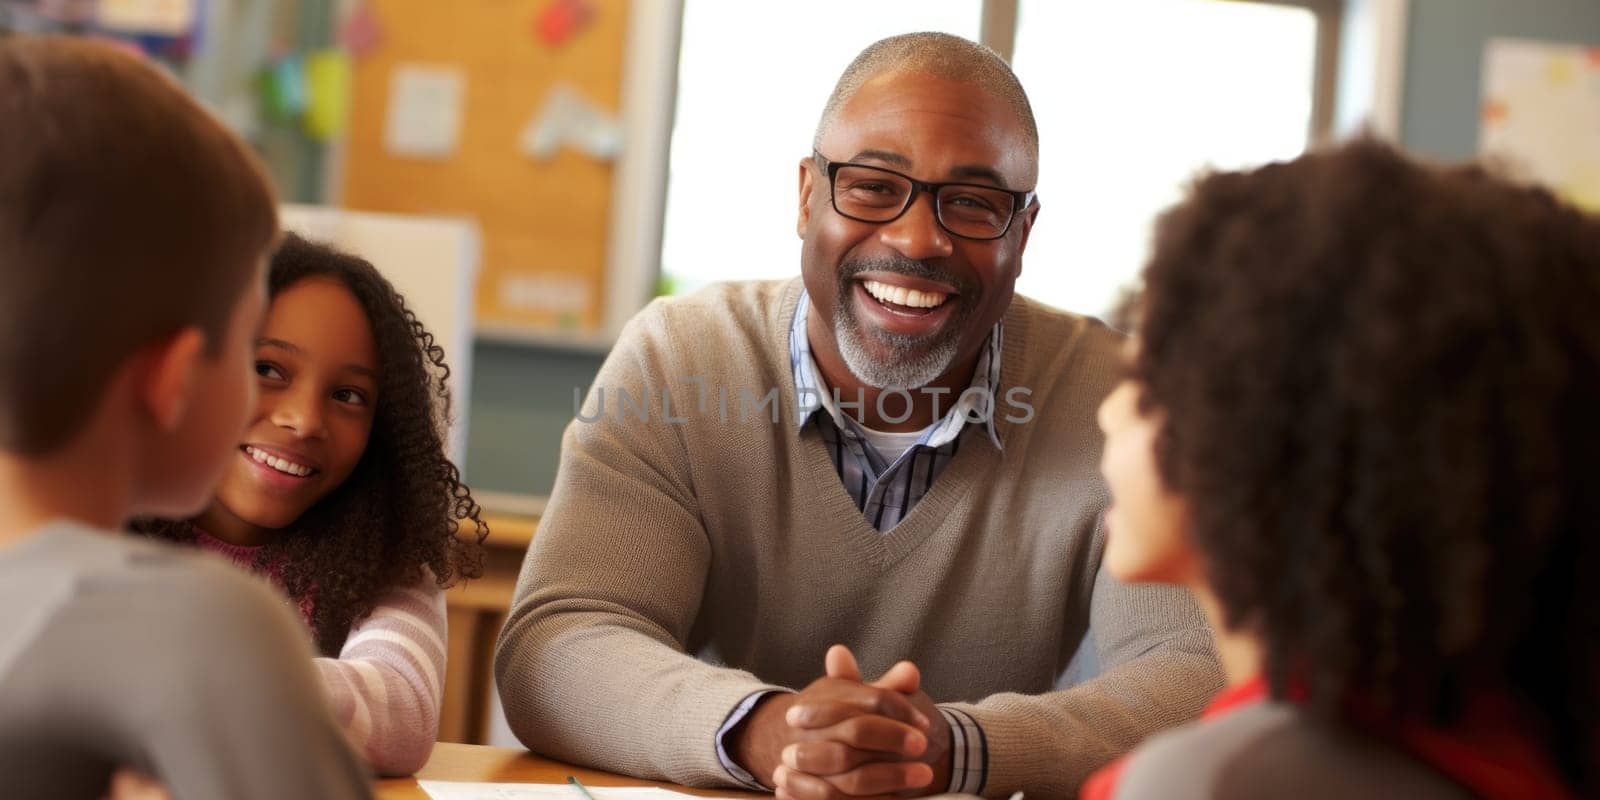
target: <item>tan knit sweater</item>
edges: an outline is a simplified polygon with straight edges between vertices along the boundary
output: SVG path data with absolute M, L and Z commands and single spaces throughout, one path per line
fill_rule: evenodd
M 499 689 L 511 727 L 529 748 L 558 759 L 642 777 L 700 786 L 734 785 L 717 758 L 714 733 L 743 697 L 761 688 L 801 688 L 820 675 L 826 647 L 841 642 L 854 648 L 865 674 L 876 675 L 900 658 L 916 661 L 935 702 L 955 704 L 980 721 L 988 747 L 988 796 L 1026 790 L 1030 800 L 1071 796 L 1083 777 L 1154 731 L 1194 717 L 1222 682 L 1208 631 L 1191 597 L 1177 589 L 1122 585 L 1098 569 L 1104 540 L 1098 522 L 1107 495 L 1096 468 L 1101 443 L 1093 415 L 1114 379 L 1119 337 L 1099 323 L 1018 298 L 1006 314 L 998 428 L 1003 452 L 969 425 L 956 457 L 903 522 L 881 534 L 854 507 L 813 427 L 796 428 L 788 333 L 801 285 L 795 281 L 722 285 L 686 298 L 655 301 L 627 326 L 565 438 L 557 483 L 522 573 L 495 659 Z M 1091 628 L 1101 674 L 1075 687 L 1056 690 L 1057 679 Z M 1005 400 L 1011 387 L 1025 387 L 1036 414 L 1026 424 Z M 777 416 L 756 404 L 775 386 L 782 405 Z

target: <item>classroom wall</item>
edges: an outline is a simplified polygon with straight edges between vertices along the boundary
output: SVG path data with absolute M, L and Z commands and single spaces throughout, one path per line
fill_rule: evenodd
M 1402 99 L 1402 141 L 1407 148 L 1430 157 L 1449 159 L 1471 158 L 1477 154 L 1480 115 L 1482 64 L 1485 44 L 1490 37 L 1520 37 L 1567 43 L 1600 45 L 1600 0 L 1411 0 L 1407 32 L 1406 69 Z
M 473 378 L 465 478 L 472 488 L 546 496 L 553 486 L 562 434 L 574 415 L 573 387 L 586 393 L 604 359 L 604 354 L 479 340 L 474 351 Z

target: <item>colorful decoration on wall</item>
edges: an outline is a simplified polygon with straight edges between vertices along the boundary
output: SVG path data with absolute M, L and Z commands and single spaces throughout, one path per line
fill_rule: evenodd
M 534 24 L 535 34 L 544 44 L 555 47 L 563 45 L 587 27 L 593 20 L 596 11 L 594 5 L 588 0 L 554 0 L 538 14 Z
M 299 53 L 291 53 L 280 57 L 270 64 L 262 74 L 260 81 L 261 100 L 264 116 L 273 122 L 282 123 L 291 122 L 306 110 L 307 96 L 303 62 Z
M 305 61 L 306 103 L 303 124 L 305 132 L 314 140 L 326 142 L 338 137 L 343 131 L 349 110 L 352 79 L 352 69 L 349 56 L 343 50 L 329 49 L 316 52 L 308 56 Z
M 370 3 L 365 0 L 358 0 L 340 25 L 338 40 L 340 45 L 353 57 L 358 58 L 364 57 L 381 46 L 383 35 L 381 24 Z

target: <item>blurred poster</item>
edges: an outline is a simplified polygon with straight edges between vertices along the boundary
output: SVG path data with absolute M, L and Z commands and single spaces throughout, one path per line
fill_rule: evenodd
M 1591 211 L 1600 212 L 1600 46 L 1562 45 L 1519 39 L 1492 39 L 1486 44 L 1480 152 L 1507 163 L 1522 176 L 1543 183 L 1567 199 Z

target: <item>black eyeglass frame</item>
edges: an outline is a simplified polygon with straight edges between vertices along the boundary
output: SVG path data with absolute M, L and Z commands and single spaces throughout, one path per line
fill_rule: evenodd
M 975 241 L 992 241 L 1002 238 L 1007 234 L 1019 211 L 1024 210 L 1037 198 L 1036 190 L 1019 191 L 993 185 L 964 182 L 925 182 L 900 172 L 875 165 L 833 161 L 814 150 L 813 157 L 819 162 L 828 177 L 830 202 L 835 212 L 848 219 L 874 224 L 886 224 L 901 218 L 914 203 L 919 193 L 926 192 L 933 200 L 934 216 L 940 227 L 952 236 Z M 835 183 L 837 172 L 846 166 L 874 170 L 896 176 L 908 182 L 912 186 L 901 209 L 888 219 L 866 219 L 849 214 L 839 209 L 835 192 Z M 998 233 L 988 237 L 978 237 L 962 234 L 953 230 L 944 222 L 938 192 L 945 187 L 966 187 L 1002 192 L 1011 196 L 1014 202 L 1010 215 Z

